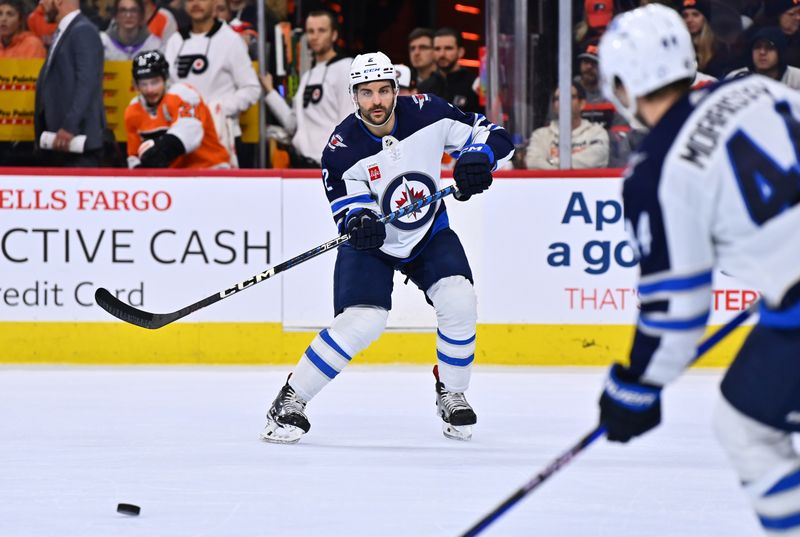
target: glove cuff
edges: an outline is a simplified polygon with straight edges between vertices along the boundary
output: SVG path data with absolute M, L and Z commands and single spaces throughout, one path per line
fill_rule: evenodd
M 627 380 L 627 370 L 619 364 L 614 364 L 610 370 L 605 386 L 605 393 L 619 405 L 629 410 L 636 412 L 643 412 L 649 409 L 659 401 L 662 388 L 658 386 L 640 383 L 640 382 Z
M 488 159 L 489 163 L 493 171 L 496 163 L 493 151 L 489 145 L 485 144 L 471 144 L 464 147 L 461 151 L 459 155 L 459 159 L 469 154 L 480 153 L 484 154 Z

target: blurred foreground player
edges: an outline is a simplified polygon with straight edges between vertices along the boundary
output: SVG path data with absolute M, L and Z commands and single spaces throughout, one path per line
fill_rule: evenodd
M 138 54 L 132 61 L 133 79 L 140 94 L 131 101 L 125 113 L 125 122 L 127 134 L 128 165 L 132 168 L 229 168 L 229 154 L 219 141 L 210 112 L 197 91 L 184 83 L 169 84 L 169 64 L 159 51 L 148 51 Z
M 477 417 L 463 394 L 468 389 L 475 349 L 477 307 L 470 266 L 458 237 L 450 227 L 444 202 L 435 203 L 385 226 L 378 218 L 441 189 L 440 160 L 443 150 L 458 157 L 453 174 L 462 202 L 487 189 L 492 181 L 491 172 L 513 155 L 513 146 L 506 132 L 477 114 L 463 112 L 439 98 L 425 94 L 399 98 L 395 69 L 387 56 L 380 52 L 358 55 L 351 64 L 349 91 L 356 111 L 335 128 L 322 155 L 322 179 L 336 225 L 341 233 L 350 233 L 350 240 L 338 249 L 334 275 L 334 300 L 335 318 L 330 328 L 321 331 L 308 347 L 269 410 L 262 437 L 269 442 L 294 443 L 311 428 L 304 411 L 307 403 L 336 376 L 356 354 L 369 346 L 384 330 L 391 304 L 394 273 L 399 270 L 419 288 L 436 311 L 438 326 L 437 336 L 436 401 L 445 437 L 468 441 Z
M 688 92 L 695 73 L 695 54 L 685 25 L 673 10 L 654 3 L 616 17 L 600 42 L 600 71 L 605 93 L 625 116 L 645 124 L 652 129 L 630 161 L 623 189 L 625 219 L 639 253 L 641 311 L 628 365 L 613 365 L 600 400 L 600 418 L 611 441 L 625 442 L 657 426 L 660 421 L 660 395 L 662 387 L 676 379 L 691 362 L 710 315 L 712 272 L 716 267 L 761 291 L 760 318 L 721 382 L 722 398 L 714 417 L 717 436 L 729 455 L 767 535 L 800 536 L 800 457 L 792 446 L 791 432 L 800 431 L 800 249 L 796 243 L 800 224 L 800 95 L 772 79 L 756 75 Z

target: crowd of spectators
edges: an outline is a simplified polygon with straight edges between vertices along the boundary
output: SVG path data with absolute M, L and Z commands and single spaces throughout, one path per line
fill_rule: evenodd
M 94 59 L 129 61 L 143 51 L 156 50 L 165 54 L 172 83 L 187 83 L 197 89 L 211 112 L 219 139 L 230 155 L 230 165 L 250 167 L 254 164 L 253 148 L 241 143 L 240 114 L 263 97 L 268 109 L 269 136 L 288 152 L 290 166 L 315 167 L 335 125 L 354 110 L 346 88 L 351 56 L 337 47 L 341 42 L 337 17 L 325 11 L 313 11 L 302 23 L 312 62 L 293 89 L 269 73 L 259 79 L 250 62 L 257 55 L 257 10 L 251 0 L 114 0 L 106 9 L 72 0 L 40 0 L 35 7 L 22 0 L 0 0 L 0 58 L 45 58 L 36 89 L 36 143 L 41 151 L 41 133 L 46 131 L 56 136 L 48 152 L 66 151 L 75 135 L 87 135 L 86 157 L 108 138 L 103 110 Z M 800 0 L 658 0 L 680 12 L 695 45 L 698 68 L 696 87 L 757 72 L 800 90 Z M 615 14 L 650 2 L 646 0 L 576 0 L 574 35 L 574 79 L 572 101 L 572 164 L 574 168 L 621 167 L 643 134 L 632 129 L 599 90 L 597 43 Z M 402 94 L 435 93 L 465 111 L 482 113 L 477 72 L 461 63 L 465 51 L 461 31 L 446 27 L 436 29 L 416 28 L 408 36 L 408 57 L 395 58 Z M 558 168 L 558 110 L 553 106 L 520 149 L 517 165 L 541 169 Z M 59 49 L 58 40 L 76 19 L 82 24 L 89 22 L 98 39 L 86 38 L 78 45 L 94 69 L 75 80 L 76 67 Z M 268 24 L 287 19 L 280 2 L 267 2 Z M 47 161 L 63 165 L 88 162 L 83 158 L 60 155 Z M 91 89 L 73 97 L 61 89 L 74 85 Z M 554 105 L 559 97 L 555 87 L 550 94 Z M 87 94 L 99 102 L 86 103 Z M 67 116 L 57 108 L 71 111 Z
M 697 89 L 717 81 L 757 73 L 777 80 L 796 90 L 800 90 L 800 0 L 660 0 L 680 13 L 692 38 L 696 53 L 698 72 L 693 86 Z M 592 140 L 597 147 L 605 145 L 608 149 L 607 166 L 621 167 L 644 133 L 632 129 L 615 110 L 598 89 L 597 44 L 615 14 L 653 1 L 627 2 L 619 0 L 585 0 L 579 7 L 574 31 L 575 67 L 578 95 L 585 95 L 585 101 L 577 111 L 583 119 L 603 127 L 607 137 L 595 129 Z M 533 132 L 528 146 L 527 167 L 545 170 L 553 167 L 553 155 L 558 154 L 557 128 L 553 122 Z M 573 117 L 573 168 L 599 167 L 596 160 L 583 158 L 588 130 Z M 543 145 L 546 139 L 550 140 L 549 159 Z

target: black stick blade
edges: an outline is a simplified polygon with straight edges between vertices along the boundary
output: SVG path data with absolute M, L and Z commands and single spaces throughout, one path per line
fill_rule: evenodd
M 95 302 L 106 311 L 115 317 L 126 322 L 148 329 L 156 329 L 163 325 L 158 322 L 161 316 L 142 310 L 136 308 L 127 304 L 120 300 L 106 289 L 101 287 L 96 290 L 95 295 Z

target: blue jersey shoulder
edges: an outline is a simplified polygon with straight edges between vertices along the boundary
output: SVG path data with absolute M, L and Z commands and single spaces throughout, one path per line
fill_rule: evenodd
M 396 108 L 398 124 L 396 138 L 402 139 L 428 126 L 444 119 L 458 120 L 471 125 L 470 116 L 464 113 L 443 99 L 433 94 L 418 94 L 414 95 L 398 97 Z
M 670 260 L 666 237 L 666 231 L 659 196 L 659 188 L 666 157 L 679 133 L 695 107 L 687 95 L 677 102 L 664 116 L 645 138 L 631 158 L 623 187 L 623 194 L 625 218 L 630 224 L 635 234 L 643 224 L 642 219 L 646 218 L 650 244 L 640 262 L 642 274 L 649 274 L 669 269 Z
M 322 155 L 322 167 L 336 174 L 341 174 L 359 161 L 381 150 L 381 144 L 379 139 L 371 135 L 361 121 L 356 118 L 355 114 L 351 114 L 335 128 L 328 141 Z
M 680 131 L 695 108 L 688 94 L 675 103 L 672 107 L 642 141 L 632 160 L 630 171 L 631 175 L 625 183 L 647 183 L 656 188 L 660 181 L 665 159 L 672 147 Z

